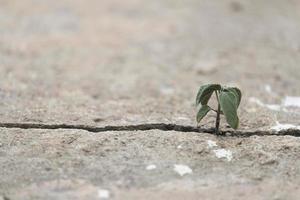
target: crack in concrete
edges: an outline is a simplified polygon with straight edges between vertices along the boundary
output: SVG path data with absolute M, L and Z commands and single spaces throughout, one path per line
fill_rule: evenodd
M 41 129 L 48 130 L 61 129 L 82 130 L 95 133 L 113 131 L 140 131 L 155 130 L 168 131 L 187 132 L 202 133 L 215 134 L 215 128 L 205 128 L 172 124 L 158 123 L 142 124 L 134 125 L 114 126 L 110 126 L 98 127 L 86 125 L 57 124 L 28 123 L 0 123 L 0 128 L 8 128 L 31 129 Z M 287 130 L 283 130 L 278 132 L 274 131 L 264 131 L 260 130 L 254 131 L 237 131 L 231 130 L 221 131 L 221 136 L 238 137 L 264 136 L 289 136 L 300 137 L 300 130 L 294 129 L 289 129 Z

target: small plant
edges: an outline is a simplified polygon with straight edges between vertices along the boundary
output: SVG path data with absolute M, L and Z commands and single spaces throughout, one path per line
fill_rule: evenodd
M 199 123 L 206 116 L 209 111 L 214 111 L 217 115 L 216 117 L 215 132 L 218 136 L 220 134 L 219 130 L 220 122 L 220 115 L 224 115 L 228 124 L 229 124 L 232 129 L 237 129 L 239 125 L 239 119 L 237 114 L 237 110 L 240 104 L 242 96 L 241 92 L 238 88 L 234 87 L 228 87 L 222 86 L 218 84 L 208 84 L 200 87 L 199 91 L 197 95 L 196 102 L 197 107 L 199 107 L 199 110 L 197 114 L 197 122 Z M 213 94 L 215 93 L 218 104 L 218 108 L 214 109 L 207 105 L 209 101 Z

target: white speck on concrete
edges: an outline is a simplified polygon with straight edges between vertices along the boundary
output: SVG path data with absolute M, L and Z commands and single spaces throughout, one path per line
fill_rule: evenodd
M 251 102 L 255 103 L 260 106 L 263 107 L 270 109 L 268 110 L 280 111 L 281 109 L 281 105 L 277 104 L 266 104 L 261 101 L 258 99 L 254 97 L 252 97 L 248 100 Z
M 176 172 L 181 176 L 183 176 L 187 174 L 192 174 L 192 172 L 193 172 L 191 168 L 185 165 L 176 165 L 175 163 L 174 167 L 174 171 Z
M 281 106 L 276 104 L 265 104 L 265 107 L 269 109 L 270 110 L 276 111 L 280 111 L 281 110 Z
M 251 102 L 255 103 L 260 106 L 263 107 L 268 108 L 270 110 L 277 111 L 281 111 L 288 112 L 287 107 L 300 107 L 300 97 L 298 97 L 286 96 L 282 101 L 282 103 L 280 104 L 266 104 L 264 103 L 260 100 L 254 97 L 252 97 L 248 100 Z
M 225 158 L 228 160 L 226 161 L 231 161 L 233 157 L 232 152 L 230 150 L 222 149 L 216 149 L 218 150 L 214 150 L 214 152 L 217 158 Z
M 270 94 L 274 94 L 273 90 L 272 92 L 272 87 L 268 84 L 266 85 L 265 86 L 265 91 L 269 93 Z
M 209 148 L 213 148 L 218 146 L 216 142 L 211 140 L 207 140 L 207 144 Z
M 153 170 L 157 168 L 156 165 L 151 164 L 153 165 L 148 165 L 146 168 L 146 170 L 150 170 L 148 171 Z
M 294 129 L 299 129 L 300 131 L 300 126 L 298 126 L 291 124 L 281 124 L 278 122 L 276 122 L 276 125 L 272 127 L 271 126 L 271 130 L 279 131 L 283 130 Z
M 188 118 L 183 116 L 180 116 L 176 117 L 176 119 L 182 121 L 187 121 L 191 119 Z
M 178 149 L 182 149 L 182 145 L 178 145 L 177 148 Z
M 300 107 L 300 97 L 298 97 L 286 96 L 284 100 L 283 101 L 283 106 L 286 107 Z
M 98 192 L 98 197 L 101 199 L 108 199 L 110 196 L 110 192 L 107 190 L 103 189 L 99 189 Z

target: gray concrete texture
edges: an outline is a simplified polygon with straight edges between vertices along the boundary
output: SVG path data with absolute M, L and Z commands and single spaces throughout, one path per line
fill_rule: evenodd
M 0 0 L 0 123 L 21 123 L 82 125 L 102 127 L 110 125 L 129 125 L 151 123 L 171 123 L 181 125 L 196 126 L 195 118 L 196 110 L 194 103 L 197 90 L 201 84 L 216 82 L 240 87 L 243 92 L 243 99 L 239 112 L 241 124 L 240 130 L 268 130 L 278 122 L 299 125 L 300 107 L 281 107 L 277 110 L 271 109 L 280 105 L 286 96 L 300 96 L 300 0 L 294 0 L 237 0 L 152 0 L 62 0 L 58 1 L 44 0 Z M 157 131 L 134 131 L 92 133 L 80 130 L 61 130 L 9 129 L 2 127 L 0 134 L 0 199 L 100 199 L 99 189 L 108 189 L 111 199 L 297 199 L 300 192 L 299 138 L 288 136 L 254 136 L 246 138 L 229 137 L 219 138 L 209 134 Z M 232 151 L 232 161 L 216 157 L 215 149 L 207 146 L 210 140 L 217 142 L 218 148 Z M 173 170 L 175 164 L 189 165 L 193 172 L 182 177 Z M 202 127 L 213 127 L 214 117 L 213 112 L 202 123 Z M 149 171 L 144 168 L 150 164 L 155 164 L 157 169 Z M 222 129 L 226 126 L 222 118 Z

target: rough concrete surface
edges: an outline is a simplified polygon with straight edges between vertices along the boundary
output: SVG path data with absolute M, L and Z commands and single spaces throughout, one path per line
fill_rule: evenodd
M 0 123 L 66 124 L 99 127 L 159 123 L 168 123 L 196 127 L 194 99 L 200 84 L 215 82 L 240 87 L 244 93 L 240 111 L 241 131 L 268 131 L 277 123 L 300 125 L 300 106 L 284 106 L 284 99 L 288 96 L 300 96 L 300 0 L 237 0 L 152 0 L 57 0 L 0 0 Z M 134 199 L 297 199 L 300 194 L 299 159 L 300 145 L 298 137 L 286 136 L 216 137 L 210 134 L 174 131 L 129 131 L 93 133 L 81 130 L 13 129 L 2 127 L 0 131 L 0 199 Z M 174 169 L 174 165 L 188 166 L 193 172 L 181 177 Z M 206 128 L 213 127 L 214 117 L 213 113 L 200 124 Z M 146 170 L 148 165 L 156 165 L 154 170 Z M 225 153 L 227 158 L 216 158 Z M 226 124 L 222 122 L 222 129 L 226 128 Z
M 13 199 L 98 199 L 98 190 L 103 189 L 109 190 L 114 199 L 150 199 L 155 197 L 163 199 L 180 199 L 184 197 L 194 199 L 239 199 L 245 197 L 245 199 L 255 198 L 262 199 L 291 199 L 299 195 L 300 171 L 299 164 L 300 138 L 285 136 L 255 136 L 248 138 L 233 138 L 229 137 L 221 138 L 207 134 L 153 131 L 91 133 L 82 131 L 70 131 L 60 130 L 50 131 L 1 129 L 1 177 L 0 192 L 4 193 Z M 192 169 L 192 174 L 181 175 L 174 170 L 174 165 L 185 165 Z M 216 152 L 221 149 L 230 151 L 232 155 L 230 159 L 218 157 Z M 146 169 L 148 165 L 155 165 L 156 169 L 150 170 Z

